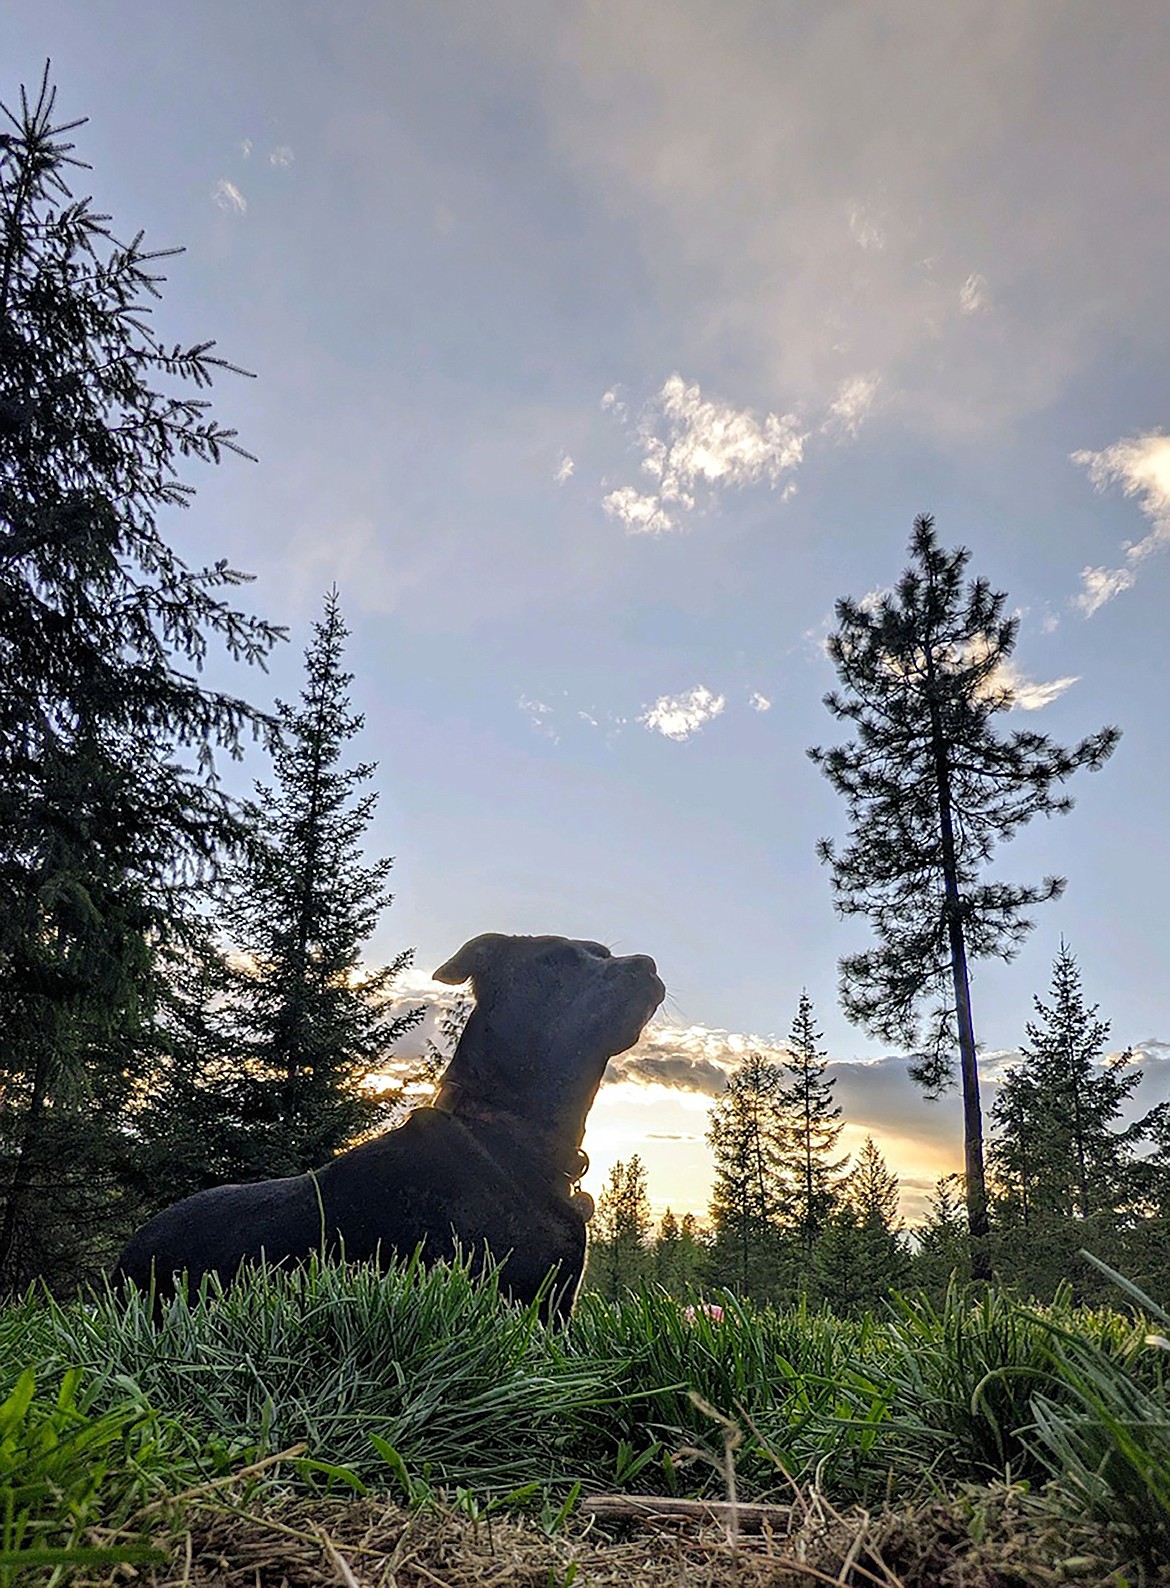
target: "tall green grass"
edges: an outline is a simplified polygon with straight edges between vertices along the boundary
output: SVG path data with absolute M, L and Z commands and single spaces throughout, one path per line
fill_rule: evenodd
M 1050 1339 L 1056 1378 L 1063 1391 L 1059 1403 L 1041 1391 L 1032 1402 L 1036 1450 L 1049 1472 L 1051 1493 L 1072 1515 L 1087 1516 L 1134 1539 L 1148 1560 L 1170 1564 L 1170 1399 L 1167 1392 L 1166 1368 L 1170 1347 L 1166 1334 L 1142 1327 L 1132 1330 L 1118 1351 L 1105 1350 L 1100 1342 L 1049 1315 L 1038 1320 Z M 1151 1321 L 1167 1330 L 1170 1315 L 1116 1272 L 1090 1256 L 1089 1260 L 1120 1287 Z
M 1170 1560 L 1170 1425 L 1162 1348 L 1147 1344 L 1153 1303 L 1118 1293 L 1145 1317 L 1076 1311 L 1066 1299 L 1040 1313 L 993 1289 L 975 1296 L 955 1287 L 940 1304 L 905 1299 L 881 1315 L 848 1322 L 803 1308 L 776 1314 L 721 1296 L 724 1317 L 686 1316 L 677 1302 L 655 1291 L 613 1305 L 585 1295 L 568 1331 L 544 1326 L 537 1310 L 502 1303 L 494 1274 L 477 1283 L 464 1265 L 430 1270 L 409 1261 L 386 1273 L 313 1264 L 300 1273 L 258 1272 L 228 1291 L 168 1302 L 157 1321 L 144 1298 L 103 1295 L 84 1307 L 31 1298 L 0 1313 L 0 1397 L 62 1396 L 80 1440 L 87 1420 L 101 1429 L 95 1448 L 115 1450 L 112 1428 L 124 1426 L 140 1495 L 175 1474 L 211 1475 L 301 1443 L 308 1448 L 294 1469 L 300 1482 L 397 1489 L 414 1501 L 438 1488 L 494 1496 L 568 1492 L 572 1485 L 699 1494 L 721 1492 L 726 1418 L 739 1429 L 735 1461 L 742 1496 L 781 1495 L 794 1483 L 817 1483 L 836 1501 L 880 1502 L 1004 1476 L 1050 1485 L 1053 1503 L 1092 1511 L 1110 1525 L 1146 1530 L 1148 1548 Z M 33 1503 L 26 1494 L 17 1544 L 37 1537 Z M 0 1495 L 13 1470 L 17 1461 L 0 1444 Z M 87 1517 L 96 1501 L 83 1495 L 74 1510 Z
M 176 1461 L 157 1418 L 136 1394 L 124 1395 L 119 1403 L 101 1411 L 95 1408 L 95 1385 L 85 1385 L 77 1368 L 64 1373 L 52 1397 L 39 1393 L 34 1370 L 25 1367 L 0 1405 L 0 1585 L 28 1582 L 50 1583 L 69 1567 L 139 1563 L 156 1558 L 147 1540 L 131 1537 L 115 1544 L 95 1545 L 88 1540 L 88 1530 L 99 1522 L 106 1532 L 126 1522 L 149 1496 L 163 1491 L 176 1474 Z

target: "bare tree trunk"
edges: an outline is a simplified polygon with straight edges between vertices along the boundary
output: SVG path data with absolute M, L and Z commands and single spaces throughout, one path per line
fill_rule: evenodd
M 971 1251 L 971 1271 L 973 1280 L 986 1280 L 991 1278 L 988 1210 L 985 1177 L 981 1106 L 975 1042 L 970 1001 L 966 953 L 961 920 L 958 914 L 956 892 L 955 907 L 948 923 L 959 1041 L 964 1130 L 965 1188 Z
M 984 1162 L 983 1133 L 977 1061 L 956 854 L 951 783 L 946 741 L 936 692 L 934 661 L 929 642 L 925 649 L 932 745 L 938 801 L 944 884 L 944 909 L 947 927 L 958 1034 L 963 1111 L 966 1209 L 968 1217 L 972 1279 L 985 1281 L 991 1277 L 988 1214 Z

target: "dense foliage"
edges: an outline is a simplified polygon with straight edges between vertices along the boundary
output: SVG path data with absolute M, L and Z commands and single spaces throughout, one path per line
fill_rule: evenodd
M 208 688 L 197 676 L 213 639 L 239 660 L 261 662 L 279 631 L 233 607 L 229 594 L 242 578 L 223 561 L 199 571 L 187 568 L 165 539 L 159 517 L 190 499 L 179 468 L 240 449 L 198 396 L 227 365 L 206 344 L 168 347 L 150 327 L 150 300 L 158 296 L 157 254 L 115 240 L 104 218 L 69 190 L 75 161 L 46 79 L 34 101 L 22 100 L 0 152 L 0 677 L 0 1082 L 5 1103 L 0 1131 L 0 1286 L 76 1263 L 55 1235 L 71 1227 L 78 1247 L 100 1246 L 101 1230 L 130 1213 L 120 1123 L 148 1059 L 160 953 L 183 936 L 195 888 L 221 853 L 242 841 L 240 818 L 214 779 L 214 752 L 238 753 L 244 735 L 264 728 L 264 715 L 239 698 Z
M 241 1155 L 201 1134 L 209 1116 L 224 1113 L 265 1041 L 287 1094 L 282 1139 L 247 1130 L 249 1175 L 269 1174 L 340 1145 L 378 1111 L 356 1081 L 385 1050 L 384 994 L 397 966 L 356 975 L 358 949 L 385 904 L 385 862 L 367 865 L 358 847 L 372 797 L 351 796 L 373 769 L 336 766 L 340 743 L 361 724 L 348 713 L 339 651 L 345 634 L 335 600 L 313 651 L 304 710 L 267 713 L 199 677 L 213 642 L 233 660 L 260 664 L 282 631 L 235 608 L 231 593 L 244 577 L 223 561 L 192 571 L 166 538 L 166 514 L 191 500 L 184 467 L 242 451 L 201 395 L 228 365 L 203 344 L 165 345 L 150 323 L 161 255 L 115 240 L 106 218 L 70 190 L 77 161 L 46 77 L 35 99 L 23 95 L 0 146 L 0 711 L 0 1292 L 19 1290 L 35 1275 L 65 1287 L 106 1267 L 132 1224 L 192 1184 L 185 1144 L 197 1139 L 203 1175 L 239 1171 Z M 233 802 L 216 779 L 216 753 L 239 756 L 250 735 L 275 748 L 280 796 L 268 807 Z M 223 1040 L 242 947 L 268 957 L 247 1009 L 251 1032 Z M 226 866 L 236 867 L 234 916 L 220 887 Z M 250 915 L 269 935 L 241 930 Z

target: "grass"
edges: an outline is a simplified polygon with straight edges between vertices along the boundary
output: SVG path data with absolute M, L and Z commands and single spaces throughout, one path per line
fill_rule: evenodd
M 906 1298 L 882 1316 L 848 1322 L 810 1311 L 758 1311 L 723 1295 L 724 1319 L 685 1318 L 677 1302 L 653 1292 L 614 1306 L 585 1295 L 569 1331 L 544 1328 L 536 1310 L 503 1305 L 493 1277 L 476 1284 L 463 1267 L 430 1271 L 408 1262 L 386 1275 L 314 1265 L 299 1274 L 259 1273 L 229 1292 L 170 1302 L 156 1324 L 143 1300 L 101 1295 L 85 1306 L 30 1297 L 0 1313 L 0 1585 L 58 1580 L 103 1566 L 99 1554 L 83 1565 L 79 1550 L 142 1553 L 168 1494 L 202 1492 L 244 1468 L 248 1503 L 264 1504 L 279 1483 L 324 1502 L 390 1492 L 410 1510 L 444 1501 L 472 1522 L 524 1508 L 547 1533 L 563 1525 L 579 1489 L 721 1496 L 730 1442 L 739 1496 L 884 1510 L 933 1506 L 953 1524 L 967 1490 L 1027 1494 L 1020 1514 L 1091 1519 L 1118 1559 L 1127 1553 L 1151 1572 L 1170 1566 L 1170 1409 L 1164 1375 L 1170 1320 L 1130 1287 L 1117 1293 L 1132 1314 L 1078 1311 L 1065 1300 L 1040 1313 L 993 1289 L 976 1298 L 954 1288 L 939 1305 Z

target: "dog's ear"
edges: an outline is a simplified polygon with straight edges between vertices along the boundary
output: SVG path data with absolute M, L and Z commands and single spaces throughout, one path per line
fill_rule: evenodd
M 481 975 L 491 958 L 499 953 L 502 947 L 512 941 L 506 934 L 494 933 L 484 933 L 468 941 L 446 962 L 433 973 L 433 980 L 449 984 L 460 984 Z

